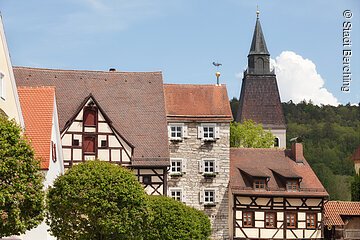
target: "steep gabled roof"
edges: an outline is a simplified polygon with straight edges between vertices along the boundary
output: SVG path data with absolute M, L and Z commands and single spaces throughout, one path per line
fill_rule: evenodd
M 232 120 L 232 115 L 226 88 L 226 85 L 206 85 L 184 84 L 164 84 L 164 88 L 166 107 L 166 113 L 169 121 L 175 121 L 179 120 L 188 121 L 217 121 L 221 122 L 223 121 L 228 122 Z
M 169 156 L 165 109 L 162 76 L 162 72 L 119 72 L 72 70 L 41 69 L 21 67 L 14 67 L 15 78 L 19 86 L 35 86 L 44 85 L 56 87 L 56 99 L 58 107 L 59 121 L 61 131 L 63 132 L 66 122 L 70 119 L 87 96 L 92 94 L 103 110 L 111 120 L 114 128 L 126 139 L 134 146 L 134 153 L 133 160 L 143 162 L 155 163 L 158 165 L 169 165 Z
M 19 97 L 24 119 L 25 123 L 25 134 L 30 141 L 34 149 L 36 158 L 40 159 L 41 163 L 41 169 L 48 170 L 50 161 L 51 151 L 52 120 L 53 119 L 54 109 L 55 91 L 54 87 L 40 87 L 36 88 L 28 87 L 19 87 L 18 89 Z
M 328 195 L 326 191 L 306 160 L 301 164 L 296 163 L 295 161 L 291 159 L 289 151 L 273 148 L 269 149 L 249 148 L 230 148 L 230 187 L 233 193 L 239 194 L 256 195 L 289 196 L 314 196 L 327 197 Z M 268 185 L 269 189 L 268 191 L 256 191 L 248 184 L 249 182 L 246 175 L 244 177 L 243 171 L 254 178 L 259 177 L 268 177 L 269 179 Z M 301 179 L 300 191 L 296 192 L 287 192 L 284 186 L 279 185 L 279 175 L 289 179 L 297 178 Z
M 341 226 L 345 225 L 345 224 L 341 216 L 355 216 L 360 217 L 360 202 L 338 201 L 329 201 L 325 203 L 324 208 L 324 224 L 330 226 L 330 225 Z
M 246 75 L 242 82 L 239 104 L 236 120 L 238 122 L 242 122 L 251 119 L 257 123 L 262 124 L 265 128 L 278 129 L 284 129 L 286 128 L 284 115 L 281 103 L 280 98 L 279 92 L 275 75 Z

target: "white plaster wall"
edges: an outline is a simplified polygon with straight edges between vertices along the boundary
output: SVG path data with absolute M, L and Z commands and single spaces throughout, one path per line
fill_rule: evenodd
M 7 114 L 10 119 L 14 119 L 24 129 L 24 122 L 21 110 L 17 89 L 16 85 L 9 53 L 4 31 L 2 20 L 2 16 L 0 14 L 0 72 L 4 75 L 3 79 L 4 83 L 4 98 L 0 97 L 0 108 Z
M 279 139 L 279 148 L 284 148 L 285 150 L 286 146 L 286 129 L 272 129 L 270 130 L 273 135 Z

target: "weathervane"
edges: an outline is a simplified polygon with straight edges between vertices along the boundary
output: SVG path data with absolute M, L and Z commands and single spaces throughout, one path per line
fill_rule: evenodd
M 221 65 L 223 64 L 216 62 L 211 63 L 217 68 L 217 72 L 215 73 L 217 80 L 217 85 L 219 85 L 219 78 L 221 74 L 219 71 L 219 66 L 223 66 Z
M 257 20 L 259 17 L 260 11 L 259 10 L 259 6 L 257 4 L 257 12 L 256 10 Z

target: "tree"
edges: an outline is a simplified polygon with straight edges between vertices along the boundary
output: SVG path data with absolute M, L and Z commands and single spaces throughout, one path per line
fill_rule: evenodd
M 0 116 L 0 238 L 5 236 L 18 235 L 37 226 L 43 219 L 43 205 L 44 195 L 42 182 L 43 178 L 40 169 L 40 162 L 34 158 L 34 153 L 31 147 L 21 133 L 21 128 L 13 121 L 8 120 L 2 113 Z
M 50 226 L 51 233 L 60 240 L 70 239 L 74 240 L 115 239 L 142 239 L 143 231 L 147 228 L 150 217 L 147 198 L 142 186 L 131 171 L 120 166 L 97 160 L 77 165 L 68 170 L 65 174 L 56 179 L 53 186 L 49 190 L 47 199 L 48 217 L 47 222 Z
M 351 184 L 351 200 L 354 201 L 360 201 L 360 174 L 355 174 L 354 178 Z
M 264 130 L 261 124 L 256 124 L 251 120 L 247 120 L 241 123 L 232 122 L 230 126 L 230 146 L 233 147 L 259 148 L 270 148 L 274 143 L 274 138 L 273 134 L 269 131 Z
M 211 234 L 211 227 L 209 218 L 202 212 L 191 207 L 189 207 L 180 202 L 168 197 L 162 196 L 149 196 L 151 208 L 153 212 L 153 220 L 147 233 L 145 239 L 150 240 L 158 240 L 156 239 L 169 240 L 195 239 L 203 240 L 208 239 Z

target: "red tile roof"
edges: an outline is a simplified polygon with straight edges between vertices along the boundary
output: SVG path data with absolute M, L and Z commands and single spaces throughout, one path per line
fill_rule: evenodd
M 15 78 L 18 86 L 56 86 L 56 99 L 58 110 L 60 130 L 63 131 L 68 120 L 72 118 L 84 100 L 91 94 L 95 98 L 99 105 L 112 122 L 113 127 L 127 140 L 134 146 L 134 153 L 133 160 L 153 164 L 154 161 L 159 161 L 155 164 L 165 166 L 169 165 L 169 156 L 166 115 L 165 110 L 162 72 L 121 72 L 72 70 L 43 69 L 20 67 L 14 67 Z
M 360 202 L 338 201 L 328 201 L 324 206 L 324 224 L 327 225 L 346 225 L 341 217 L 342 216 L 360 216 Z
M 23 115 L 25 123 L 25 134 L 29 140 L 30 140 L 35 152 L 35 156 L 40 159 L 41 163 L 41 169 L 46 170 L 49 168 L 49 164 L 51 153 L 51 144 L 52 124 L 52 120 L 54 109 L 55 90 L 54 87 L 40 87 L 36 88 L 26 87 L 18 87 L 18 92 Z
M 289 196 L 314 196 L 327 197 L 328 195 L 326 191 L 306 160 L 302 163 L 297 163 L 289 157 L 291 153 L 287 150 L 282 150 L 273 148 L 269 149 L 249 148 L 230 148 L 230 186 L 233 193 L 249 195 L 266 195 Z M 262 177 L 265 175 L 270 178 L 268 185 L 268 191 L 255 191 L 247 176 L 242 172 L 244 172 L 255 177 Z M 296 192 L 288 192 L 285 188 L 285 184 L 280 184 L 279 176 L 289 178 L 301 178 L 300 191 Z
M 192 120 L 201 121 L 226 121 L 228 122 L 232 120 L 232 115 L 226 88 L 226 85 L 205 85 L 183 84 L 164 84 L 164 89 L 167 117 L 169 121 L 183 120 L 194 121 Z
M 352 159 L 353 161 L 360 160 L 360 144 L 357 149 L 355 151 L 352 156 Z

